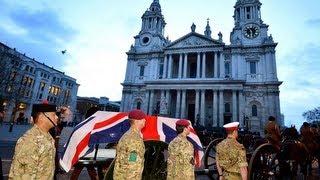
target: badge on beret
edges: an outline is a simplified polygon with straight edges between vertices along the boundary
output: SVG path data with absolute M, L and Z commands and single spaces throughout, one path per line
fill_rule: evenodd
M 137 153 L 135 151 L 132 151 L 131 153 L 130 151 L 129 162 L 136 162 L 137 160 Z

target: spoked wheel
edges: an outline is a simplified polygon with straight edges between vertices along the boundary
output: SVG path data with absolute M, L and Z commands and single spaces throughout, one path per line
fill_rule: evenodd
M 204 164 L 205 168 L 209 170 L 209 178 L 214 179 L 216 179 L 216 175 L 210 172 L 217 170 L 216 163 L 216 148 L 217 144 L 221 142 L 224 139 L 222 138 L 218 138 L 214 140 L 208 145 L 208 146 L 205 152 L 204 159 Z
M 260 146 L 255 150 L 250 160 L 249 165 L 249 176 L 250 180 L 270 180 L 277 179 L 280 173 L 279 161 L 278 156 L 278 150 L 272 145 L 268 143 Z

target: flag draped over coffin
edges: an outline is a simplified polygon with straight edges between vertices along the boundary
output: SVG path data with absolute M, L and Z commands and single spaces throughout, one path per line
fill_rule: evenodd
M 93 144 L 118 142 L 119 140 L 126 131 L 129 130 L 130 126 L 127 115 L 127 113 L 121 112 L 112 112 L 98 111 L 90 117 L 76 126 L 71 134 L 67 143 L 65 144 L 64 151 L 60 160 L 60 164 L 63 169 L 68 172 L 74 164 L 78 162 L 79 158 L 80 158 L 87 154 Z M 154 140 L 169 143 L 174 139 L 177 135 L 175 128 L 175 124 L 178 119 L 169 118 L 157 116 L 146 116 L 146 126 L 142 129 L 142 133 L 144 141 Z M 195 151 L 195 163 L 199 168 L 203 155 L 203 150 L 202 145 L 198 137 L 193 129 L 192 129 L 190 134 L 188 136 L 188 140 L 193 144 Z

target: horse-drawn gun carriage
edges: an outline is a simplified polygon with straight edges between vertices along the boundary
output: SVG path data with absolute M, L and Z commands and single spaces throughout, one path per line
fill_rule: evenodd
M 301 142 L 301 138 L 299 138 L 297 130 L 293 127 L 285 129 L 282 133 L 282 140 L 279 148 L 278 147 L 268 142 L 268 140 L 252 133 L 240 133 L 238 139 L 241 144 L 243 144 L 246 149 L 247 155 L 247 161 L 249 165 L 248 170 L 249 171 L 248 175 L 249 179 L 255 180 L 270 179 L 293 179 L 300 173 L 306 178 L 311 172 L 314 161 L 319 159 L 319 146 L 316 146 L 317 149 L 311 149 Z M 217 167 L 215 159 L 216 155 L 216 145 L 221 142 L 224 138 L 216 138 L 207 146 L 204 157 L 204 167 L 210 171 L 208 172 L 215 172 Z M 217 179 L 217 174 L 209 174 L 212 179 Z M 316 153 L 310 153 L 312 152 L 318 152 Z

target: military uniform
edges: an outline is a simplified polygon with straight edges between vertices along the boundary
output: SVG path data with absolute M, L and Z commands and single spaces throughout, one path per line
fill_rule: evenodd
M 265 136 L 269 141 L 270 143 L 279 147 L 280 147 L 281 136 L 279 127 L 278 126 L 275 121 L 270 121 L 266 124 L 265 129 Z
M 193 180 L 195 179 L 194 170 L 194 152 L 193 145 L 186 139 L 188 138 L 183 137 L 179 134 L 174 140 L 170 142 L 168 149 L 169 157 L 168 156 L 167 180 Z
M 119 141 L 117 146 L 116 153 L 115 167 L 114 170 L 113 179 L 118 180 L 123 180 L 127 179 L 134 180 L 141 180 L 142 178 L 142 174 L 144 166 L 144 158 L 145 148 L 144 143 L 139 131 L 132 128 L 130 128 L 130 130 L 123 135 Z
M 49 133 L 44 132 L 35 124 L 31 129 L 24 134 L 17 142 L 15 149 L 15 152 L 11 166 L 9 175 L 9 179 L 20 180 L 28 180 L 39 179 L 48 180 L 53 179 L 54 175 L 55 165 L 55 151 L 54 140 Z
M 223 176 L 225 180 L 236 180 L 241 179 L 240 169 L 241 167 L 245 167 L 249 166 L 246 160 L 246 152 L 244 147 L 242 144 L 238 143 L 236 139 L 230 138 L 228 137 L 217 145 L 216 148 L 217 152 L 216 156 L 216 160 L 221 168 L 223 172 Z

